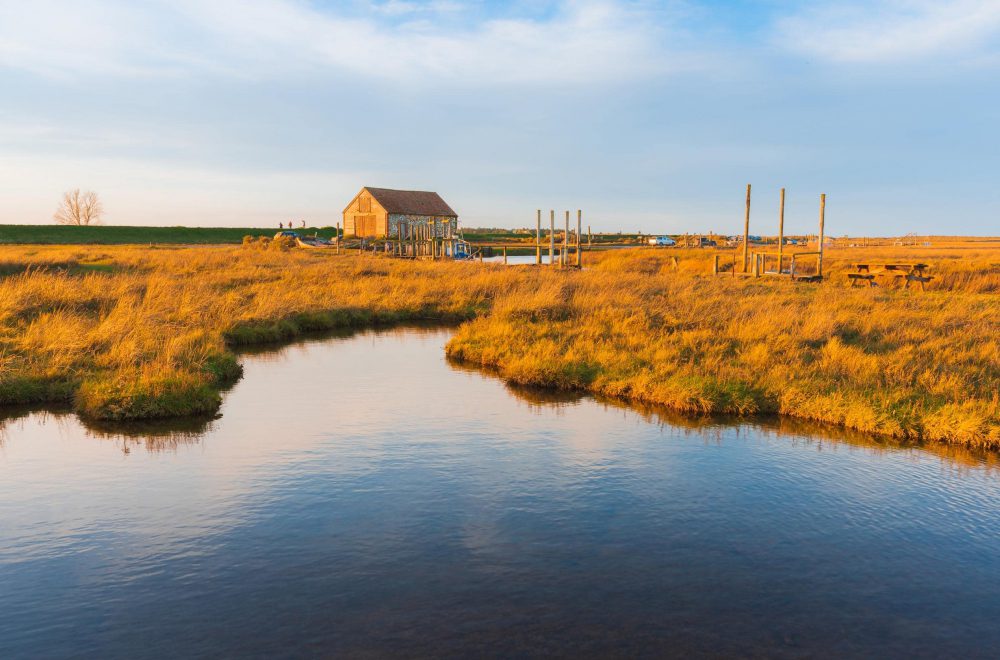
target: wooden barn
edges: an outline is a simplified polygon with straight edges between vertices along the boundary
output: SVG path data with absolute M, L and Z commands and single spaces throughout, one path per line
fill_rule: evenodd
M 440 237 L 457 235 L 458 216 L 450 206 L 435 192 L 395 190 L 382 188 L 364 187 L 343 211 L 344 236 L 384 238 L 397 236 L 401 225 L 409 228 L 430 226 L 432 235 Z

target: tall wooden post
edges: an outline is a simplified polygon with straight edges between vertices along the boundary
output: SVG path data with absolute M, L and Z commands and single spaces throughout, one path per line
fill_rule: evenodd
M 560 256 L 560 263 L 563 268 L 569 265 L 568 256 L 570 221 L 570 210 L 565 210 L 565 223 L 563 241 L 563 245 Z
M 825 213 L 826 195 L 821 193 L 820 200 L 819 223 L 818 247 L 818 274 L 821 279 L 823 276 L 824 235 L 825 223 Z
M 554 256 L 555 249 L 554 210 L 550 210 L 550 226 L 549 259 L 550 259 L 549 264 L 551 266 L 555 265 Z
M 592 240 L 591 227 L 592 226 L 588 225 L 588 248 L 590 248 L 592 244 Z
M 576 246 L 576 268 L 582 268 L 582 210 L 578 209 L 577 214 Z
M 742 271 L 746 273 L 749 267 L 748 256 L 748 248 L 749 226 L 750 215 L 751 195 L 751 184 L 747 184 L 746 195 L 745 217 L 744 230 L 743 253 L 742 251 L 743 265 Z
M 536 265 L 541 265 L 542 260 L 541 255 L 541 210 L 538 208 L 536 216 Z
M 780 192 L 779 223 L 778 250 L 778 262 L 777 273 L 780 275 L 782 271 L 783 238 L 784 217 L 785 197 L 785 190 L 783 187 Z
M 338 256 L 341 252 L 341 224 L 342 223 L 338 222 L 336 232 L 336 253 Z

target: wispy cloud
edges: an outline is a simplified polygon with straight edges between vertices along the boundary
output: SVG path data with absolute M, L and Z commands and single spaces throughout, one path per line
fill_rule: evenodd
M 417 3 L 399 0 L 375 4 L 362 14 L 339 13 L 294 0 L 181 0 L 157 5 L 157 9 L 109 0 L 52 3 L 43 0 L 31 3 L 6 3 L 0 14 L 0 65 L 51 75 L 173 75 L 184 71 L 254 77 L 323 71 L 353 73 L 392 81 L 431 80 L 494 85 L 515 82 L 577 82 L 640 77 L 702 66 L 699 55 L 682 47 L 683 35 L 661 20 L 649 20 L 649 6 L 600 0 L 561 2 L 549 16 L 489 17 L 470 22 L 428 20 L 428 15 L 437 16 L 460 9 L 452 2 Z
M 437 0 L 429 2 L 419 2 L 408 0 L 386 0 L 382 2 L 374 3 L 370 6 L 375 12 L 391 16 L 407 16 L 415 14 L 429 14 L 436 15 L 461 13 L 467 5 L 446 0 Z
M 983 46 L 1000 35 L 1000 0 L 883 0 L 873 2 L 851 3 L 836 3 L 807 9 L 797 14 L 778 19 L 776 42 L 795 51 L 834 62 L 849 63 L 870 63 L 897 62 L 934 56 L 966 54 L 978 59 L 982 54 Z

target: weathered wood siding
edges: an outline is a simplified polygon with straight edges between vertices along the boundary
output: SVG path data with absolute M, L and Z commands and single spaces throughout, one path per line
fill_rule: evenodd
M 389 226 L 388 214 L 366 190 L 362 190 L 345 210 L 343 214 L 343 220 L 344 234 L 348 236 L 383 237 L 387 235 Z

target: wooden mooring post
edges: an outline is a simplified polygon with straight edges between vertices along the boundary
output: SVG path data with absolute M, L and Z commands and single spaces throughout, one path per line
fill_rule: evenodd
M 818 256 L 818 261 L 817 274 L 822 280 L 823 274 L 824 237 L 825 213 L 826 195 L 821 193 L 820 198 L 819 223 L 818 248 L 817 246 Z
M 542 261 L 541 252 L 541 210 L 538 208 L 536 216 L 536 265 L 541 265 Z
M 582 268 L 582 247 L 581 243 L 582 225 L 582 210 L 578 209 L 577 212 L 576 248 L 576 268 Z
M 782 272 L 782 268 L 784 225 L 785 192 L 785 188 L 781 188 L 780 193 L 779 220 L 778 253 L 778 259 L 777 272 L 780 276 Z
M 743 261 L 742 270 L 745 274 L 749 269 L 748 255 L 748 248 L 749 226 L 750 215 L 751 195 L 751 184 L 748 183 L 746 190 L 745 217 L 743 243 L 742 259 Z
M 569 265 L 568 255 L 570 224 L 570 210 L 565 210 L 565 223 L 562 248 L 560 255 L 560 267 L 566 267 Z
M 549 255 L 549 265 L 554 267 L 555 263 L 554 259 L 555 247 L 554 210 L 550 210 L 550 214 Z

